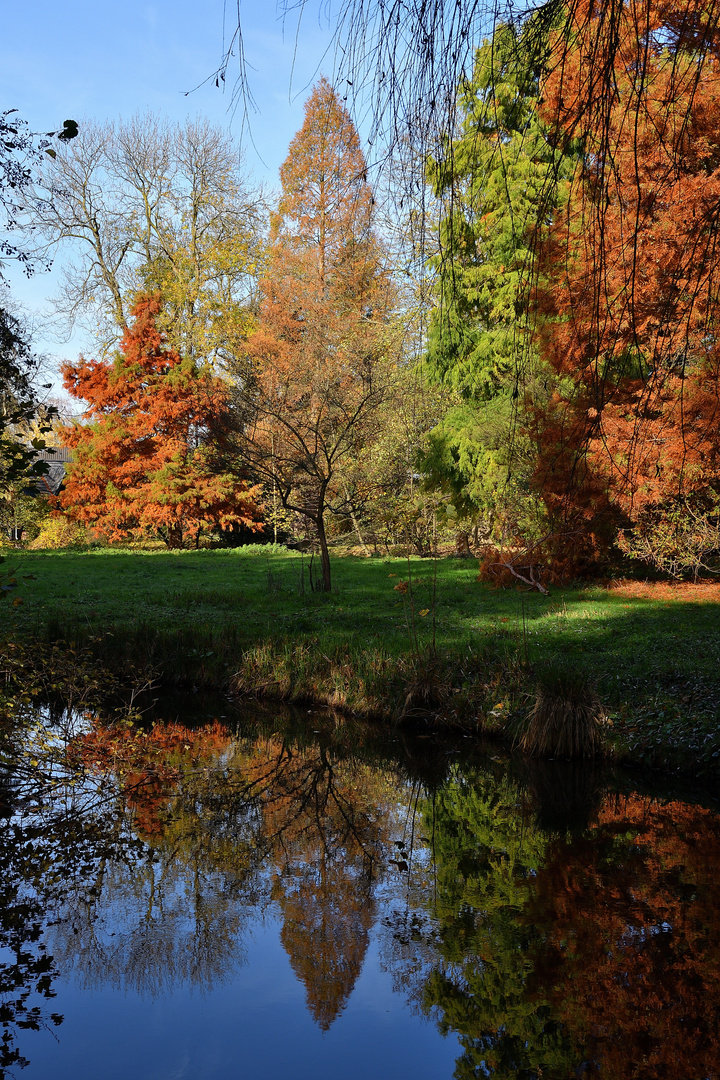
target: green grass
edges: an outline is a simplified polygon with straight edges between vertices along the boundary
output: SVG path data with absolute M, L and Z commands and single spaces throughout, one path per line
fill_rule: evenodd
M 225 686 L 241 671 L 237 685 L 295 699 L 324 701 L 370 713 L 398 715 L 406 701 L 409 716 L 433 696 L 432 680 L 443 687 L 444 714 L 462 720 L 482 711 L 487 726 L 503 726 L 503 708 L 525 716 L 534 673 L 552 664 L 590 675 L 615 723 L 616 739 L 635 760 L 670 767 L 683 755 L 716 762 L 718 709 L 720 702 L 720 629 L 716 604 L 626 597 L 599 587 L 556 589 L 548 596 L 492 588 L 477 582 L 476 560 L 334 559 L 332 594 L 310 592 L 308 557 L 274 548 L 253 547 L 220 551 L 147 552 L 118 549 L 22 553 L 4 564 L 17 566 L 18 598 L 24 602 L 12 608 L 16 632 L 26 638 L 88 642 L 117 668 L 150 668 L 170 684 Z M 438 659 L 434 665 L 427 660 L 432 640 L 433 609 Z M 413 599 L 393 588 L 411 575 Z M 666 760 L 661 756 L 672 740 L 679 744 Z

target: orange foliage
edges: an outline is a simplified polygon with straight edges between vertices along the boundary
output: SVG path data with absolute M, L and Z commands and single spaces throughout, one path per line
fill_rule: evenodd
M 327 1031 L 347 1004 L 363 965 L 369 942 L 369 934 L 375 919 L 375 907 L 368 879 L 354 872 L 353 867 L 332 862 L 321 856 L 319 867 L 310 867 L 279 880 L 274 893 L 283 913 L 284 923 L 280 936 L 293 970 L 306 988 L 308 1010 L 322 1031 Z
M 272 739 L 256 744 L 246 772 L 262 792 L 264 830 L 274 854 L 276 870 L 272 894 L 284 917 L 281 939 L 295 973 L 305 986 L 309 1011 L 322 1031 L 327 1031 L 346 1005 L 363 965 L 375 912 L 372 883 L 373 861 L 388 844 L 386 812 L 381 810 L 382 799 L 372 785 L 372 771 L 333 758 L 330 753 L 317 745 L 299 749 Z
M 375 411 L 384 396 L 383 365 L 388 349 L 389 276 L 383 266 L 382 251 L 372 231 L 373 199 L 358 135 L 349 115 L 331 86 L 322 78 L 306 104 L 304 125 L 293 140 L 281 173 L 282 195 L 273 222 L 268 269 L 260 283 L 261 295 L 258 329 L 249 337 L 247 349 L 254 373 L 252 408 L 255 422 L 248 436 L 247 453 L 257 474 L 271 484 L 285 506 L 312 521 L 320 542 L 324 590 L 330 589 L 330 568 L 325 531 L 326 507 L 338 508 L 348 496 L 340 479 L 342 462 L 358 454 Z
M 690 1077 L 720 1077 L 720 1031 L 717 1018 L 717 987 L 720 976 L 720 927 L 717 920 L 720 888 L 715 871 L 720 856 L 720 821 L 714 812 L 683 803 L 651 804 L 649 800 L 636 795 L 606 802 L 591 833 L 574 841 L 571 853 L 560 842 L 537 878 L 535 894 L 528 919 L 552 927 L 543 962 L 534 975 L 553 1002 L 573 1039 L 586 1048 L 586 1057 L 594 1063 L 586 1075 L 625 1080 L 686 1080 Z
M 202 527 L 225 527 L 235 523 L 257 528 L 256 492 L 229 469 L 221 456 L 229 441 L 224 426 L 228 403 L 227 391 L 221 380 L 170 349 L 155 322 L 162 309 L 160 297 L 156 295 L 140 298 L 133 309 L 133 323 L 123 336 L 120 353 L 113 363 L 93 360 L 63 365 L 64 386 L 74 397 L 89 402 L 82 422 L 62 429 L 62 441 L 74 450 L 74 460 L 60 501 L 67 513 L 113 540 L 159 532 L 169 547 L 182 547 L 188 537 L 196 539 Z
M 147 837 L 160 835 L 163 830 L 162 816 L 187 768 L 196 767 L 223 752 L 231 741 L 228 729 L 217 721 L 200 729 L 189 729 L 179 724 L 158 724 L 147 730 L 121 725 L 106 726 L 94 718 L 92 730 L 74 740 L 68 750 L 69 764 L 104 773 L 111 772 L 117 777 L 129 807 L 133 812 L 138 833 Z
M 672 497 L 703 490 L 720 482 L 720 345 L 716 302 L 720 288 L 720 252 L 716 240 L 720 194 L 720 35 L 712 11 L 698 0 L 679 6 L 665 0 L 626 0 L 609 8 L 582 0 L 571 8 L 568 27 L 556 34 L 550 69 L 543 90 L 542 115 L 560 146 L 581 145 L 579 164 L 566 201 L 541 248 L 541 276 L 537 299 L 543 322 L 540 333 L 542 354 L 561 379 L 558 390 L 537 423 L 541 456 L 536 478 L 556 524 L 575 536 L 576 559 L 591 556 L 607 545 L 618 513 L 634 517 Z M 603 65 L 612 70 L 611 92 Z

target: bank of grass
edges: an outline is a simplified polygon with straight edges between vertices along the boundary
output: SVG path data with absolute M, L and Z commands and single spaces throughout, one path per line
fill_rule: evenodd
M 430 717 L 442 723 L 516 737 L 531 709 L 538 674 L 548 668 L 589 677 L 612 721 L 608 736 L 616 754 L 647 766 L 715 773 L 720 761 L 720 632 L 716 603 L 701 594 L 662 592 L 636 596 L 597 585 L 553 590 L 550 596 L 492 588 L 477 582 L 477 562 L 472 559 L 335 558 L 333 593 L 312 592 L 309 557 L 277 548 L 253 547 L 224 551 L 173 552 L 114 549 L 23 553 L 7 561 L 17 566 L 16 604 L 11 608 L 14 632 L 26 641 L 57 642 L 89 650 L 120 676 L 142 680 L 151 675 L 168 685 L 220 689 L 334 706 L 361 715 L 398 721 Z

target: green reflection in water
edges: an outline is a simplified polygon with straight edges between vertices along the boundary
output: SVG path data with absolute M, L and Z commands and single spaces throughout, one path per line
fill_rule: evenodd
M 392 940 L 388 965 L 422 1011 L 435 1017 L 442 1032 L 458 1031 L 464 1051 L 454 1072 L 457 1077 L 562 1078 L 578 1075 L 619 1078 L 714 1078 L 720 1075 L 718 968 L 720 957 L 720 888 L 715 871 L 720 853 L 720 824 L 714 811 L 677 800 L 664 802 L 634 793 L 601 797 L 596 773 L 545 765 L 525 767 L 525 783 L 490 776 L 486 770 L 460 769 L 420 809 L 423 830 L 434 837 L 435 877 L 432 895 L 421 885 L 410 889 L 408 907 L 388 922 Z M 428 918 L 434 927 L 428 936 L 420 928 Z

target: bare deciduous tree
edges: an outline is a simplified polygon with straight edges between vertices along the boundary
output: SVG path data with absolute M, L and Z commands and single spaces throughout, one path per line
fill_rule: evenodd
M 158 289 L 166 302 L 165 325 L 171 344 L 190 358 L 221 356 L 243 328 L 252 299 L 264 219 L 262 195 L 250 187 L 243 173 L 238 151 L 227 134 L 203 120 L 174 126 L 148 114 L 124 123 L 82 124 L 79 137 L 47 162 L 38 189 L 39 200 L 32 225 L 44 238 L 45 252 L 61 246 L 72 250 L 55 304 L 70 324 L 80 320 L 91 327 L 102 353 L 111 349 L 128 326 L 129 311 L 139 290 Z

